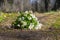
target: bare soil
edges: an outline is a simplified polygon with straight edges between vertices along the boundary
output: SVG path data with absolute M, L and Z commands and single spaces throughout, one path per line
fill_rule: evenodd
M 10 31 L 4 31 L 0 32 L 0 40 L 60 40 L 60 31 L 34 31 L 28 30 L 30 31 L 20 30 L 21 31 L 17 30 L 14 30 Z

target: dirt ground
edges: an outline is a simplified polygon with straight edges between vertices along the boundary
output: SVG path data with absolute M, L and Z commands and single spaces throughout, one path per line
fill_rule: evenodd
M 0 40 L 60 40 L 60 32 L 56 31 L 27 31 L 21 30 L 23 31 L 19 31 L 13 30 L 15 31 L 7 31 L 3 32 L 5 31 L 0 32 Z

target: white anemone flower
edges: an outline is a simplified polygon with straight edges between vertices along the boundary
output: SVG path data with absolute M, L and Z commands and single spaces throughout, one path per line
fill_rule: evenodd
M 31 13 L 33 13 L 33 11 L 28 11 Z
M 37 17 L 35 17 L 35 20 L 38 21 Z
M 19 23 L 17 26 L 20 27 Z
M 31 14 L 29 14 L 33 17 L 31 18 L 36 18 L 35 15 Z
M 33 17 L 31 18 L 34 18 L 38 21 L 37 17 L 35 15 L 31 14 L 29 14 Z
M 27 14 L 30 12 L 26 11 L 24 12 Z
M 27 24 L 27 22 L 23 21 L 22 20 L 23 25 L 21 26 L 26 26 Z
M 22 20 L 24 20 L 24 17 L 22 17 Z
M 33 29 L 34 25 L 31 23 L 29 27 L 30 30 Z
M 29 17 L 27 18 L 30 20 L 33 18 Z
M 33 17 L 35 15 L 31 14 L 29 14 Z
M 29 20 L 33 19 L 31 18 L 30 16 Z
M 27 17 L 27 14 L 25 14 L 23 15 Z
M 20 21 L 23 19 L 19 18 L 19 22 Z
M 40 23 L 34 28 L 37 30 L 42 28 L 42 24 Z

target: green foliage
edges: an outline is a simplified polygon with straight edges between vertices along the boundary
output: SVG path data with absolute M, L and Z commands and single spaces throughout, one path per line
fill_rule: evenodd
M 13 27 L 17 29 L 33 29 L 37 26 L 39 22 L 38 22 L 36 17 L 32 14 L 30 14 L 32 13 L 27 11 L 25 12 L 21 12 L 19 16 L 17 18 L 15 22 L 13 22 Z
M 5 19 L 3 13 L 0 13 L 0 22 L 1 22 Z
M 1 23 L 4 19 L 1 15 L 0 17 L 0 21 Z

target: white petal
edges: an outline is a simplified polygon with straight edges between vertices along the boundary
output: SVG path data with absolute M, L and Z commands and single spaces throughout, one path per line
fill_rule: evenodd
M 28 11 L 25 11 L 25 13 L 28 13 Z
M 39 24 L 35 27 L 36 30 L 41 29 L 42 25 L 41 23 Z

